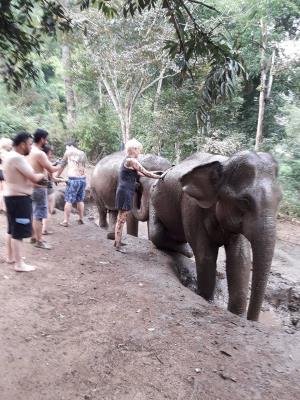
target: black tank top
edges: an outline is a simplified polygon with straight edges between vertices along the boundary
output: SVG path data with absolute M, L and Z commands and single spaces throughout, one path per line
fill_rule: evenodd
M 118 186 L 122 188 L 122 189 L 126 189 L 131 191 L 135 191 L 135 184 L 137 180 L 138 176 L 137 170 L 133 170 L 125 167 L 125 164 L 128 158 L 126 157 L 122 163 L 120 169 Z

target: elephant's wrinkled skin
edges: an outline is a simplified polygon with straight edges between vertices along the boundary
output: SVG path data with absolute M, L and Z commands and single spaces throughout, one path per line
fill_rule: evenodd
M 251 243 L 253 255 L 253 267 L 251 296 L 247 315 L 248 319 L 257 321 L 263 300 L 269 272 L 273 256 L 276 234 L 276 214 L 281 195 L 281 191 L 277 182 L 277 163 L 269 153 L 240 152 L 230 158 L 202 153 L 197 153 L 166 172 L 164 179 L 153 185 L 150 199 L 149 222 L 149 238 L 159 248 L 173 250 L 185 253 L 184 247 L 187 241 L 192 248 L 196 262 L 198 289 L 199 294 L 209 301 L 213 299 L 216 275 L 216 263 L 219 247 L 224 245 L 226 253 L 226 267 L 229 295 L 228 309 L 235 314 L 242 315 L 246 312 L 248 288 L 251 265 L 250 247 L 246 237 Z
M 91 181 L 91 191 L 96 202 L 99 213 L 99 225 L 104 228 L 109 227 L 107 237 L 114 240 L 114 231 L 117 215 L 117 211 L 115 207 L 115 198 L 118 181 L 119 170 L 122 162 L 126 155 L 124 152 L 116 152 L 105 157 L 98 162 L 92 174 Z M 138 232 L 138 221 L 147 221 L 149 212 L 149 192 L 151 187 L 155 180 L 148 178 L 140 177 L 140 186 L 138 192 L 139 196 L 135 196 L 134 205 L 134 212 L 135 218 L 129 217 L 127 221 L 127 232 L 132 235 L 137 236 Z M 148 154 L 141 155 L 138 159 L 145 168 L 150 171 L 165 171 L 172 166 L 169 161 L 162 157 Z M 109 212 L 109 226 L 107 223 L 107 212 Z

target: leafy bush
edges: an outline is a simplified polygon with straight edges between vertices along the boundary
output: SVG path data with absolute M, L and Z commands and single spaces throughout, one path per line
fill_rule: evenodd
M 120 132 L 118 120 L 116 118 L 109 107 L 103 107 L 99 113 L 95 113 L 87 111 L 86 113 L 82 113 L 78 118 L 76 122 L 76 126 L 72 131 L 70 136 L 74 136 L 78 141 L 80 148 L 85 151 L 88 156 L 91 160 L 96 161 L 108 154 L 115 151 L 119 150 L 120 144 Z

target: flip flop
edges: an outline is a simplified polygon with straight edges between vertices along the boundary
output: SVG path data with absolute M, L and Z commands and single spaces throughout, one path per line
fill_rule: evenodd
M 41 235 L 51 235 L 55 233 L 52 231 L 45 231 L 41 233 L 43 234 Z
M 66 222 L 62 222 L 58 225 L 65 227 L 68 227 L 70 225 Z

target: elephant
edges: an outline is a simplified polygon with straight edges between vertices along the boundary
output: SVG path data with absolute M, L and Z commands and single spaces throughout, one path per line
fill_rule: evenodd
M 277 163 L 269 153 L 242 151 L 228 158 L 224 156 L 201 153 L 196 153 L 170 169 L 152 187 L 150 196 L 149 213 L 149 238 L 157 248 L 185 253 L 187 242 L 191 247 L 195 258 L 196 266 L 198 293 L 208 301 L 213 301 L 216 279 L 216 264 L 219 247 L 224 246 L 226 255 L 226 272 L 229 297 L 228 310 L 242 316 L 246 314 L 248 289 L 251 269 L 251 244 L 253 260 L 252 284 L 247 316 L 250 320 L 258 320 L 263 300 L 274 251 L 276 236 L 276 217 L 278 206 L 282 196 L 280 187 L 277 181 L 278 170 Z
M 119 170 L 122 162 L 126 156 L 125 152 L 120 151 L 110 154 L 99 161 L 92 172 L 91 181 L 91 190 L 97 206 L 99 214 L 99 226 L 103 228 L 108 228 L 107 238 L 114 240 L 114 230 L 118 212 L 115 207 L 115 198 L 118 181 Z M 135 213 L 135 218 L 131 214 L 127 220 L 127 232 L 134 236 L 138 236 L 138 221 L 147 221 L 149 209 L 149 192 L 154 180 L 146 177 L 140 177 L 136 195 L 134 198 L 133 205 Z M 166 159 L 162 157 L 150 154 L 140 155 L 139 160 L 144 167 L 150 171 L 159 171 L 163 172 L 171 167 L 171 163 Z M 109 225 L 107 222 L 107 212 L 109 212 Z

